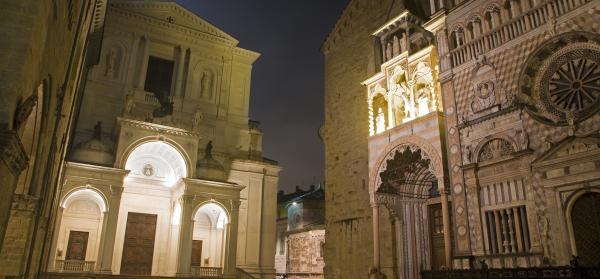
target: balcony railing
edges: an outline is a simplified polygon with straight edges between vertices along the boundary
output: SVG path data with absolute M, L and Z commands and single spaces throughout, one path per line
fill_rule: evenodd
M 455 49 L 451 50 L 452 66 L 457 66 L 474 59 L 479 55 L 502 45 L 528 32 L 541 26 L 545 26 L 548 21 L 555 19 L 584 4 L 592 0 L 550 0 L 527 11 L 498 27 Z
M 192 277 L 198 278 L 222 278 L 222 268 L 218 267 L 207 267 L 193 266 L 191 267 Z
M 69 260 L 57 260 L 56 263 L 56 271 L 59 272 L 94 272 L 95 262 L 93 261 L 70 260 Z

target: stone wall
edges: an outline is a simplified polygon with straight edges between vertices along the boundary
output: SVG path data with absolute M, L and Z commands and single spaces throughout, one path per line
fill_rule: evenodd
M 325 58 L 325 122 L 321 132 L 325 145 L 326 171 L 326 211 L 325 278 L 357 278 L 366 277 L 373 262 L 372 230 L 371 209 L 369 201 L 368 174 L 368 148 L 369 126 L 366 88 L 360 84 L 379 70 L 375 56 L 376 48 L 371 34 L 391 18 L 387 15 L 397 15 L 402 9 L 400 1 L 353 0 L 349 3 L 322 48 Z
M 26 0 L 22 1 L 5 1 L 0 12 L 0 32 L 5 42 L 0 53 L 0 127 L 2 138 L 3 163 L 0 172 L 2 183 L 0 218 L 0 238 L 1 245 L 0 258 L 0 276 L 34 277 L 43 261 L 42 250 L 50 247 L 45 245 L 54 202 L 54 195 L 64 156 L 65 147 L 69 140 L 74 113 L 80 94 L 79 90 L 86 65 L 93 62 L 95 56 L 86 50 L 98 44 L 90 40 L 87 46 L 88 38 L 96 38 L 103 23 L 105 1 L 72 1 L 62 0 L 48 1 Z M 43 115 L 30 132 L 22 123 L 26 123 L 37 105 L 41 106 Z M 26 167 L 35 175 L 13 195 L 18 177 Z M 24 135 L 38 135 L 40 142 L 27 150 L 23 145 Z M 27 157 L 38 159 L 27 166 Z

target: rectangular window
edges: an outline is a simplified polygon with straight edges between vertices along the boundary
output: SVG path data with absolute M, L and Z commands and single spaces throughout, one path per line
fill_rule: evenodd
M 159 58 L 153 56 L 149 56 L 144 89 L 145 91 L 154 93 L 157 98 L 162 101 L 167 101 L 170 95 L 174 66 L 174 61 Z
M 487 243 L 488 253 L 493 254 L 510 254 L 525 253 L 529 252 L 531 246 L 528 227 L 526 207 L 524 206 L 513 207 L 494 210 L 485 211 L 485 216 L 487 224 Z

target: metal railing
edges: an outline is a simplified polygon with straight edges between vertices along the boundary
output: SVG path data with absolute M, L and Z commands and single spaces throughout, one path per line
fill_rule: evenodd
M 192 277 L 209 278 L 222 278 L 223 273 L 222 272 L 222 268 L 218 267 L 210 267 L 192 266 L 191 269 Z
M 70 260 L 58 260 L 57 259 L 55 268 L 57 272 L 93 272 L 94 270 L 95 265 L 95 261 Z

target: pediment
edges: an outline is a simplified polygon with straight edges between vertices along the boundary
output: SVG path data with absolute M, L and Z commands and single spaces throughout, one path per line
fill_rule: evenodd
M 577 155 L 582 156 L 587 154 L 600 152 L 600 138 L 596 136 L 580 137 L 571 136 L 559 142 L 544 154 L 535 160 L 534 164 L 544 164 L 544 162 L 549 162 L 554 161 L 557 159 L 566 159 L 571 158 Z
M 163 22 L 185 27 L 204 33 L 208 34 L 230 41 L 233 45 L 237 45 L 238 41 L 234 38 L 185 8 L 174 2 L 166 1 L 150 1 L 128 0 L 117 0 L 110 2 L 111 7 L 122 9 L 134 13 L 150 17 Z

